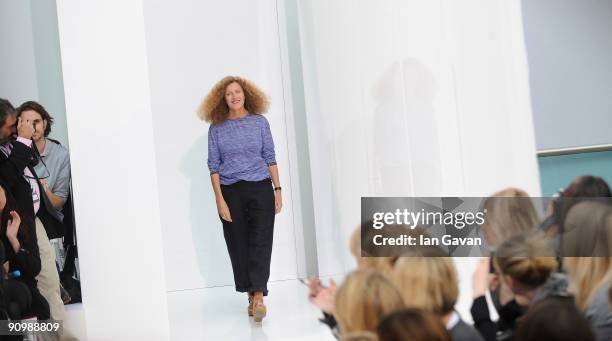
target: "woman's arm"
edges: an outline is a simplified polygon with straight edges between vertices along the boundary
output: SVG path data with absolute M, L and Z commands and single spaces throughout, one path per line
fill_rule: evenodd
M 219 215 L 220 215 L 223 220 L 227 221 L 232 222 L 230 211 L 228 206 L 224 199 L 221 191 L 220 182 L 220 178 L 218 173 L 212 173 L 211 176 L 211 181 L 213 189 L 215 195 L 215 199 Z
M 262 156 L 264 160 L 268 166 L 274 188 L 275 198 L 275 213 L 277 214 L 281 211 L 282 205 L 282 196 L 280 187 L 280 183 L 278 169 L 275 157 L 275 149 L 270 127 L 268 121 L 263 117 L 262 136 L 262 140 L 263 144 L 262 149 Z
M 282 195 L 280 187 L 280 183 L 278 171 L 278 168 L 276 164 L 274 164 L 269 166 L 269 170 L 271 175 L 273 185 L 275 189 L 274 191 L 275 197 L 275 212 L 276 214 L 280 213 L 280 212 L 282 208 Z

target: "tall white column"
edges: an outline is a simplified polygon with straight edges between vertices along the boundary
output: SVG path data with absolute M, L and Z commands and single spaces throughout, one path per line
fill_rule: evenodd
M 169 336 L 162 242 L 153 136 L 152 118 L 142 1 L 57 1 L 57 9 L 69 137 L 71 150 L 75 216 L 78 237 L 83 299 L 88 340 L 168 340 Z

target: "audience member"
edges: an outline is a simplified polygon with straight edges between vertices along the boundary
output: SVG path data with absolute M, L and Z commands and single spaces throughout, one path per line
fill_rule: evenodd
M 49 208 L 57 219 L 43 221 L 47 235 L 53 247 L 55 258 L 59 268 L 63 267 L 64 250 L 61 238 L 66 234 L 63 222 L 64 216 L 62 210 L 70 192 L 70 163 L 68 150 L 57 141 L 49 138 L 53 123 L 53 119 L 44 107 L 35 101 L 29 101 L 24 103 L 16 110 L 18 117 L 33 122 L 35 129 L 32 139 L 40 161 L 33 167 L 51 204 Z M 60 284 L 63 302 L 70 301 L 70 297 Z
M 441 320 L 431 313 L 421 309 L 409 308 L 392 313 L 386 316 L 380 323 L 377 329 L 378 335 L 380 341 L 402 341 L 406 340 L 415 341 L 450 341 L 451 337 Z
M 582 202 L 573 206 L 567 215 L 564 232 L 562 236 L 562 252 L 570 257 L 564 257 L 564 265 L 570 280 L 570 287 L 575 296 L 578 308 L 585 313 L 586 317 L 591 324 L 597 340 L 612 340 L 612 313 L 608 298 L 612 277 L 612 256 L 610 248 L 612 244 L 612 209 L 609 205 L 598 202 Z
M 335 310 L 334 314 L 338 322 L 341 334 L 366 331 L 375 332 L 379 322 L 383 316 L 405 307 L 401 296 L 398 290 L 392 282 L 384 275 L 377 271 L 371 270 L 357 270 L 347 276 L 344 282 L 339 288 L 335 297 Z
M 482 260 L 474 276 L 473 283 L 473 293 L 474 299 L 471 309 L 471 313 L 474 320 L 475 326 L 486 340 L 511 339 L 515 326 L 516 321 L 524 312 L 531 302 L 538 300 L 547 296 L 552 292 L 566 292 L 567 280 L 565 276 L 558 274 L 552 275 L 557 267 L 557 263 L 550 241 L 542 234 L 536 231 L 528 233 L 517 235 L 506 241 L 499 246 L 493 259 L 497 275 L 494 279 L 499 281 L 501 286 L 506 288 L 511 295 L 507 297 L 500 297 L 499 320 L 495 323 L 491 321 L 485 295 L 487 289 L 490 285 L 488 281 L 489 266 L 488 259 Z
M 551 296 L 533 305 L 519 322 L 517 330 L 514 339 L 518 341 L 540 341 L 544 340 L 549 341 L 594 341 L 595 339 L 589 323 L 576 307 L 572 297 L 557 297 Z
M 425 256 L 412 254 L 399 258 L 394 266 L 393 277 L 394 281 L 398 286 L 407 307 L 421 308 L 434 314 L 439 317 L 449 331 L 453 341 L 476 340 L 482 340 L 480 334 L 472 327 L 464 322 L 454 308 L 459 294 L 457 273 L 452 258 Z
M 531 200 L 526 192 L 520 189 L 514 188 L 508 188 L 493 194 L 484 201 L 483 207 L 486 211 L 485 222 L 481 227 L 485 239 L 488 247 L 494 251 L 500 244 L 516 235 L 523 233 L 527 233 L 536 229 L 539 224 L 539 218 Z
M 36 285 L 36 277 L 40 271 L 41 263 L 33 221 L 31 217 L 24 215 L 20 217 L 16 202 L 11 193 L 5 190 L 5 186 L 0 180 L 0 236 L 6 255 L 3 265 L 7 273 L 19 272 L 19 276 L 5 280 L 4 286 L 6 309 L 11 319 L 21 319 L 24 315 L 33 314 L 40 320 L 50 319 L 50 309 L 47 301 L 40 293 Z
M 379 340 L 377 334 L 367 331 L 362 331 L 358 332 L 348 333 L 346 335 L 342 335 L 340 338 L 341 341 L 377 341 Z
M 4 181 L 6 190 L 12 194 L 17 204 L 18 211 L 24 216 L 32 217 L 35 221 L 36 238 L 40 255 L 41 269 L 36 279 L 37 287 L 49 304 L 52 318 L 56 320 L 64 320 L 65 312 L 64 305 L 60 295 L 60 288 L 59 277 L 55 263 L 55 259 L 44 224 L 48 226 L 53 226 L 58 223 L 58 218 L 45 192 L 40 190 L 43 186 L 39 180 L 33 167 L 36 161 L 35 155 L 31 147 L 32 143 L 31 138 L 35 130 L 33 121 L 23 118 L 17 119 L 13 107 L 5 100 L 0 100 L 0 122 L 5 122 L 0 128 L 0 141 L 5 143 L 0 145 L 0 178 Z M 64 336 L 70 337 L 68 332 L 64 329 Z M 16 140 L 11 138 L 17 134 Z

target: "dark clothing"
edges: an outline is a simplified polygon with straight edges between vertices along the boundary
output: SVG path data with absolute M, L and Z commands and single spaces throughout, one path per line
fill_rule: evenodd
M 38 216 L 43 224 L 47 233 L 49 239 L 59 238 L 63 236 L 64 230 L 61 220 L 57 217 L 54 209 L 48 209 L 52 207 L 50 201 L 45 192 L 33 168 L 37 161 L 34 151 L 29 147 L 22 143 L 17 141 L 11 141 L 12 147 L 10 155 L 8 157 L 2 152 L 0 152 L 0 180 L 2 180 L 17 202 L 20 215 L 32 217 Z M 32 189 L 29 183 L 24 177 L 24 171 L 26 167 L 30 170 L 38 183 L 41 198 L 39 209 L 35 216 L 32 195 Z
M 526 312 L 527 308 L 519 305 L 514 299 L 503 306 L 496 304 L 498 310 L 499 318 L 498 323 L 491 321 L 485 296 L 480 296 L 474 300 L 471 308 L 471 312 L 474 322 L 476 328 L 486 341 L 507 340 L 511 340 L 516 326 L 516 321 Z M 550 275 L 547 281 L 535 290 L 533 297 L 530 303 L 531 305 L 543 299 L 552 295 L 566 295 L 568 283 L 566 274 L 556 272 Z M 498 293 L 492 293 L 493 302 L 499 302 Z
M 485 296 L 480 296 L 474 300 L 471 308 L 471 312 L 474 322 L 474 326 L 486 341 L 493 341 L 511 338 L 516 325 L 516 320 L 524 314 L 524 308 L 520 307 L 514 300 L 504 305 L 498 310 L 499 318 L 497 322 L 493 322 L 490 318 L 487 302 Z
M 256 182 L 240 181 L 230 185 L 221 185 L 222 195 L 229 208 L 232 222 L 228 222 L 222 219 L 224 234 L 232 265 L 236 290 L 240 292 L 262 292 L 267 295 L 267 283 L 269 278 L 275 214 L 275 202 L 274 193 L 270 179 Z
M 321 312 L 323 313 L 323 317 L 318 320 L 329 327 L 332 333 L 336 339 L 340 339 L 340 332 L 339 327 L 335 318 L 334 315 L 329 314 L 325 312 Z
M 612 340 L 612 307 L 609 302 L 608 293 L 609 295 L 610 285 L 605 285 L 597 291 L 591 302 L 588 305 L 585 314 L 586 317 L 591 324 L 594 333 L 598 341 L 608 340 Z
M 484 341 L 481 335 L 471 326 L 467 324 L 462 320 L 458 320 L 460 321 L 452 328 L 449 331 L 451 335 L 451 341 Z

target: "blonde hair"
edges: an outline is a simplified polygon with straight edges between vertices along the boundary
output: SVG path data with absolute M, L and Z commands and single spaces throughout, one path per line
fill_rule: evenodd
M 362 249 L 361 240 L 361 225 L 358 225 L 350 236 L 349 246 L 350 250 L 357 264 L 357 268 L 361 270 L 370 269 L 377 270 L 385 274 L 389 274 L 392 270 L 393 265 L 397 258 L 398 257 L 380 257 L 368 256 L 367 251 Z
M 341 335 L 340 340 L 341 341 L 378 341 L 378 336 L 376 333 L 368 331 L 359 331 Z
M 538 232 L 518 235 L 504 242 L 498 249 L 493 260 L 496 270 L 501 274 L 509 276 L 514 281 L 513 290 L 519 291 L 532 290 L 538 287 L 546 282 L 551 274 L 558 266 L 554 251 L 549 240 L 542 234 Z
M 393 279 L 400 289 L 405 303 L 409 307 L 420 308 L 438 315 L 443 316 L 453 311 L 459 295 L 458 282 L 456 270 L 452 258 L 442 257 L 423 257 L 414 256 L 410 257 L 402 257 L 396 262 L 393 272 Z
M 506 240 L 512 238 L 513 236 L 535 230 L 539 223 L 539 219 L 536 211 L 527 193 L 521 189 L 513 188 L 507 188 L 493 194 L 485 200 L 483 208 L 487 210 L 486 215 L 486 223 L 490 230 L 494 234 L 495 242 L 491 245 L 494 249 Z
M 612 242 L 612 211 L 609 206 L 596 202 L 583 202 L 575 205 L 568 213 L 565 225 L 567 229 L 563 235 L 563 250 L 565 255 L 583 255 L 585 251 L 595 253 L 590 257 L 564 257 L 564 265 L 570 279 L 570 290 L 575 294 L 577 306 L 584 311 L 593 299 L 598 290 L 612 281 L 612 258 L 609 253 L 609 247 Z M 575 240 L 578 235 L 580 240 Z
M 359 270 L 349 274 L 344 282 L 337 291 L 335 301 L 335 307 L 336 311 L 335 316 L 342 334 L 346 334 L 361 331 L 368 331 L 375 332 L 379 322 L 385 315 L 400 309 L 404 308 L 402 298 L 398 290 L 390 280 L 381 273 L 373 270 Z
M 244 91 L 245 98 L 244 107 L 249 113 L 256 114 L 262 114 L 268 111 L 269 103 L 269 99 L 267 95 L 254 84 L 248 80 L 241 77 L 233 76 L 227 76 L 216 83 L 208 93 L 202 102 L 198 110 L 198 114 L 199 118 L 209 123 L 216 124 L 223 122 L 229 116 L 229 108 L 225 100 L 225 93 L 228 86 L 233 83 L 238 83 Z

